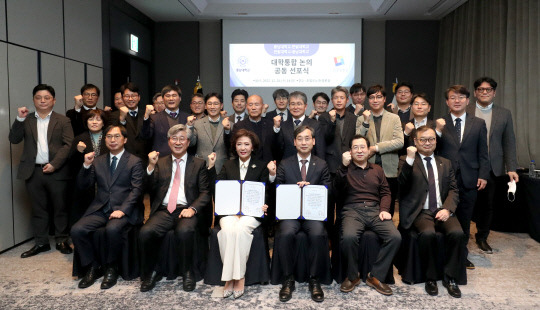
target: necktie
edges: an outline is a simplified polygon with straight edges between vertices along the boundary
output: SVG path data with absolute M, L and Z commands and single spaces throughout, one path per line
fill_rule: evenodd
M 284 114 L 285 113 L 281 112 L 278 114 L 280 115 L 282 120 L 284 120 Z
M 114 174 L 116 167 L 117 162 L 117 158 L 118 157 L 114 156 L 112 157 L 112 161 L 110 165 L 110 175 L 112 176 Z
M 137 112 L 135 111 L 131 111 L 129 112 L 132 117 L 136 117 L 137 116 Z
M 298 120 L 294 120 L 295 126 L 296 127 L 298 127 L 301 122 L 301 120 L 297 119 Z
M 235 117 L 237 118 L 237 121 L 236 122 L 242 121 L 241 120 L 242 117 L 240 116 Z
M 429 201 L 428 206 L 429 210 L 436 214 L 437 210 L 437 206 L 436 189 L 435 179 L 433 169 L 431 162 L 432 157 L 425 157 L 424 159 L 426 162 L 428 173 L 428 177 L 429 193 L 428 198 L 429 196 Z
M 456 118 L 455 121 L 455 126 L 458 139 L 461 144 L 461 120 L 460 118 Z
M 182 159 L 175 159 L 176 167 L 176 171 L 174 176 L 173 185 L 171 189 L 171 194 L 170 192 L 167 209 L 171 214 L 175 211 L 176 207 L 179 189 L 180 186 L 181 176 L 180 161 L 181 163 Z
M 301 160 L 302 165 L 301 170 L 302 181 L 306 181 L 306 163 L 309 161 L 305 160 Z
M 176 118 L 177 114 L 176 112 L 171 112 L 170 115 L 172 118 Z

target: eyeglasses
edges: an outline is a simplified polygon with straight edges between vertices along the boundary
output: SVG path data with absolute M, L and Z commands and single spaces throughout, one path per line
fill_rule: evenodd
M 363 150 L 367 149 L 367 146 L 365 145 L 354 145 L 353 147 L 352 145 L 352 150 L 354 151 Z
M 414 139 L 417 141 L 422 145 L 425 145 L 428 141 L 431 144 L 435 142 L 436 140 L 436 138 L 432 137 L 428 138 L 426 138 Z
M 374 99 L 380 100 L 384 98 L 384 96 L 380 95 L 378 95 L 374 96 L 376 95 L 373 95 L 369 96 L 370 101 L 371 100 L 376 100 Z
M 414 102 L 413 105 L 416 106 L 427 106 L 430 105 L 426 102 Z
M 313 139 L 312 138 L 311 136 L 308 136 L 304 138 L 302 137 L 297 137 L 296 140 L 297 141 L 301 143 L 302 142 L 309 142 Z
M 134 94 L 128 95 L 130 94 L 126 94 L 122 96 L 125 99 L 135 99 L 139 96 L 138 94 Z
M 106 137 L 106 139 L 112 140 L 113 138 L 117 140 L 122 138 L 123 136 L 119 134 L 114 134 L 116 135 L 108 135 L 104 136 Z
M 204 101 L 192 101 L 191 104 L 196 105 L 204 105 Z
M 464 95 L 460 95 L 462 96 L 452 96 L 447 99 L 453 101 L 459 101 L 464 100 L 468 97 Z
M 98 97 L 98 94 L 96 93 L 83 93 L 83 96 L 86 97 Z
M 47 101 L 49 101 L 53 99 L 53 97 L 51 96 L 43 96 L 45 97 L 39 96 L 34 96 L 34 99 L 38 101 L 41 101 L 43 99 Z
M 166 94 L 164 97 L 168 99 L 172 98 L 175 99 L 179 97 L 179 95 L 177 94 Z
M 487 93 L 491 93 L 495 90 L 491 87 L 487 88 L 483 88 L 479 87 L 480 88 L 476 88 L 476 92 L 477 91 L 480 93 L 486 92 Z
M 317 100 L 316 99 L 315 104 L 320 104 L 327 105 L 328 103 L 328 102 L 324 100 L 325 101 Z
M 277 101 L 288 100 L 288 97 L 276 97 L 276 99 Z
M 290 103 L 289 106 L 294 107 L 300 107 L 305 105 L 304 103 L 298 102 L 292 102 L 294 103 Z
M 217 106 L 221 105 L 221 102 L 207 102 L 207 105 L 212 106 Z
M 397 91 L 397 94 L 401 94 L 399 95 L 404 94 L 408 94 L 412 93 L 408 90 L 399 90 L 401 91 Z
M 171 135 L 170 140 L 174 142 L 179 142 L 177 141 L 183 142 L 187 140 L 187 137 L 181 136 L 180 137 L 176 136 L 172 136 Z

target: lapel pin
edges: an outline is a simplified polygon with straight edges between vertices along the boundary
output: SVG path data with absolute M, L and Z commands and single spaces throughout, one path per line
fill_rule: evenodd
M 256 165 L 254 164 L 250 167 L 252 168 L 256 168 Z

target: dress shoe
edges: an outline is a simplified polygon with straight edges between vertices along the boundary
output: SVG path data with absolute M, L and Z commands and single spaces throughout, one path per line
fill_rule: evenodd
M 194 277 L 191 271 L 186 271 L 183 277 L 183 290 L 186 291 L 192 291 L 194 290 L 196 286 L 196 282 Z
M 223 293 L 223 298 L 227 298 L 233 295 L 234 293 L 234 291 L 232 290 L 224 290 Z
M 366 282 L 367 285 L 374 288 L 376 291 L 384 295 L 392 295 L 393 293 L 391 288 L 386 284 L 381 282 L 376 278 L 371 276 L 369 272 Z
M 478 240 L 477 238 L 476 242 L 478 246 L 481 250 L 487 254 L 491 254 L 493 253 L 492 249 L 487 242 L 487 240 L 483 239 Z
M 466 264 L 465 262 L 466 269 L 474 270 L 475 269 L 475 265 L 468 259 L 466 259 Z
M 359 284 L 361 280 L 360 277 L 358 277 L 354 280 L 349 280 L 349 278 L 346 278 L 341 285 L 340 288 L 341 291 L 347 293 L 353 291 L 355 287 Z
M 320 283 L 318 279 L 311 277 L 309 281 L 309 291 L 311 292 L 311 296 L 312 300 L 316 302 L 320 302 L 324 301 L 324 293 L 321 287 Z
M 437 296 L 438 294 L 438 289 L 437 282 L 432 280 L 427 280 L 425 283 L 425 290 L 429 295 L 433 296 Z
M 450 296 L 457 298 L 460 298 L 461 296 L 461 292 L 459 288 L 454 279 L 450 279 L 447 281 L 443 280 L 442 282 L 444 287 L 446 288 Z
M 236 291 L 236 289 L 233 293 L 234 297 L 234 299 L 237 299 L 244 295 L 244 290 L 242 290 Z
M 36 245 L 34 246 L 29 250 L 21 254 L 21 258 L 26 258 L 37 255 L 38 254 L 42 252 L 49 251 L 51 248 L 49 244 L 44 244 L 42 245 Z
M 62 253 L 63 254 L 71 254 L 73 251 L 68 242 L 66 241 L 60 243 L 56 243 L 56 249 Z
M 79 282 L 78 287 L 82 289 L 85 288 L 89 287 L 94 284 L 94 282 L 102 276 L 102 272 L 101 267 L 98 267 L 92 266 L 88 271 L 81 281 Z
M 295 281 L 293 276 L 288 276 L 285 281 L 284 281 L 279 293 L 279 299 L 281 302 L 285 302 L 289 301 L 292 297 L 292 294 L 295 289 Z
M 116 285 L 118 278 L 118 272 L 116 267 L 111 266 L 107 268 L 105 273 L 104 278 L 101 284 L 101 289 L 108 289 Z
M 149 277 L 142 281 L 140 289 L 141 292 L 146 292 L 151 290 L 155 287 L 156 283 L 162 279 L 162 276 L 157 274 L 155 271 L 153 271 L 150 277 Z

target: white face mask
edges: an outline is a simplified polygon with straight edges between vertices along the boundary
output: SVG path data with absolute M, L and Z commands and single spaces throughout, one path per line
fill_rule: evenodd
M 515 193 L 517 188 L 516 187 L 516 182 L 513 180 L 507 183 L 509 188 L 508 189 L 507 196 L 509 201 L 512 202 L 515 200 Z

